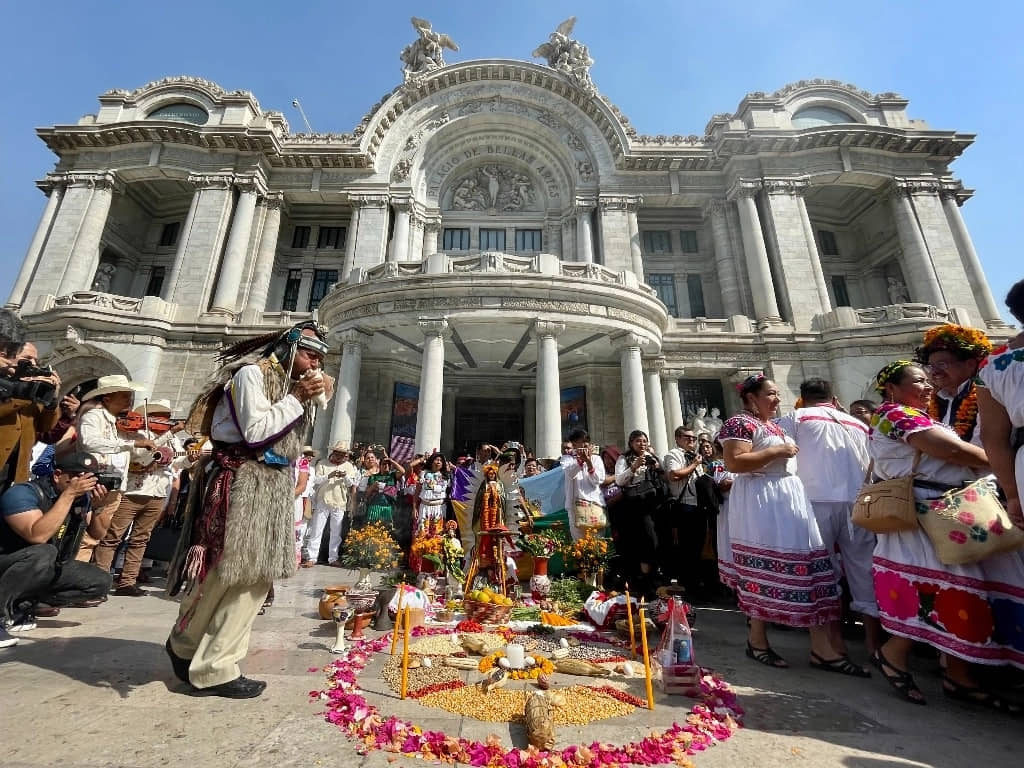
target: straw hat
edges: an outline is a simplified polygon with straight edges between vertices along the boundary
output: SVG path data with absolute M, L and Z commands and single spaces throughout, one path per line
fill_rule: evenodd
M 350 454 L 351 452 L 347 441 L 342 440 L 335 443 L 330 449 L 330 453 L 339 453 Z
M 80 400 L 87 401 L 105 395 L 120 392 L 140 392 L 144 390 L 145 386 L 130 381 L 126 376 L 120 375 L 110 375 L 97 378 L 96 388 L 84 395 Z
M 170 402 L 165 399 L 155 399 L 149 401 L 136 409 L 139 413 L 143 413 L 149 415 L 156 413 L 166 414 L 171 415 L 172 409 Z

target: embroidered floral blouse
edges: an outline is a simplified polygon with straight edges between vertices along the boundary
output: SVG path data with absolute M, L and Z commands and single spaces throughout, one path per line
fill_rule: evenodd
M 717 439 L 723 443 L 729 440 L 737 440 L 751 442 L 753 451 L 758 451 L 787 442 L 792 442 L 778 425 L 772 422 L 763 422 L 749 414 L 744 412 L 730 418 L 723 424 Z M 778 458 L 754 472 L 739 473 L 738 476 L 751 475 L 785 476 L 795 474 L 796 462 L 795 458 Z
M 1013 426 L 1019 428 L 1024 426 L 1024 348 L 1010 349 L 1004 345 L 995 350 L 982 364 L 979 373 L 979 385 L 988 389 L 993 398 L 1005 408 Z

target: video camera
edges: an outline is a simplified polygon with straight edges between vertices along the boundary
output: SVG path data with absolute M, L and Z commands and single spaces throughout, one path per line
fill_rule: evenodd
M 24 359 L 18 361 L 16 367 L 12 370 L 0 370 L 0 401 L 12 399 L 20 399 L 39 403 L 48 408 L 55 408 L 57 404 L 57 387 L 50 381 L 26 381 L 26 379 L 53 376 L 53 370 L 47 366 L 34 366 L 30 360 Z

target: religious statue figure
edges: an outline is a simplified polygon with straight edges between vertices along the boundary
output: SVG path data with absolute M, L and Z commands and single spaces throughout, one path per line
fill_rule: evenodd
M 400 54 L 400 58 L 403 63 L 403 73 L 406 83 L 445 65 L 443 58 L 443 49 L 447 48 L 453 51 L 459 51 L 457 44 L 446 34 L 441 34 L 433 31 L 430 22 L 413 16 L 410 21 L 419 34 L 419 39 L 406 46 Z
M 117 270 L 116 265 L 110 262 L 101 262 L 98 267 L 92 285 L 91 290 L 99 293 L 110 293 L 112 282 Z
M 901 304 L 910 302 L 910 297 L 906 285 L 901 281 L 894 277 L 887 277 L 888 286 L 887 290 L 891 304 Z
M 596 90 L 591 80 L 589 70 L 594 62 L 590 56 L 586 46 L 569 38 L 577 18 L 574 16 L 562 22 L 550 36 L 548 42 L 542 44 L 533 52 L 532 56 L 545 58 L 549 66 L 559 71 L 584 92 L 591 94 Z
M 710 414 L 706 419 L 706 425 L 712 439 L 715 439 L 723 426 L 723 421 L 721 418 L 720 408 L 714 407 L 711 410 Z

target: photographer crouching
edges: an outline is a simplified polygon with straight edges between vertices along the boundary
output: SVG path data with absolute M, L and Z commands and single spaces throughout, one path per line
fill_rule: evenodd
M 73 453 L 56 458 L 52 476 L 13 485 L 0 498 L 0 641 L 0 647 L 9 647 L 19 641 L 8 632 L 33 627 L 32 607 L 40 600 L 57 607 L 104 596 L 111 586 L 110 574 L 93 565 L 76 561 L 74 557 L 85 531 L 99 539 L 108 528 L 113 510 L 109 505 L 101 512 L 93 513 L 93 504 L 98 505 L 106 496 L 109 486 L 120 484 L 120 477 L 97 476 L 98 462 L 89 454 Z

